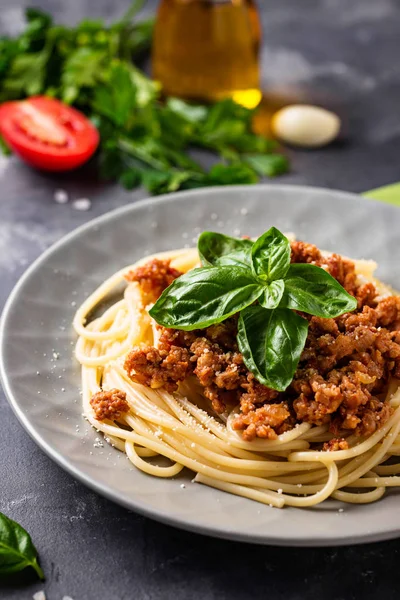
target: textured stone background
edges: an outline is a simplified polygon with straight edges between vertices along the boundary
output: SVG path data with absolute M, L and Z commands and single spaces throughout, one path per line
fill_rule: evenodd
M 273 600 L 345 600 L 399 597 L 398 568 L 400 543 L 396 541 L 360 547 L 337 549 L 293 549 L 263 548 L 210 539 L 179 531 L 142 518 L 101 498 L 73 480 L 41 452 L 22 429 L 0 391 L 0 509 L 27 527 L 37 544 L 47 579 L 42 585 L 25 573 L 0 589 L 0 597 L 9 600 L 30 600 L 35 591 L 45 589 L 48 600 L 61 600 L 65 595 L 77 600 L 233 599 L 266 598 Z M 346 124 L 342 141 L 317 152 L 291 151 L 292 171 L 279 181 L 361 191 L 399 180 L 400 128 L 400 2 L 393 0 L 259 0 L 265 34 L 262 55 L 263 83 L 271 96 L 322 102 L 338 111 Z M 38 174 L 13 159 L 0 158 L 0 306 L 25 268 L 51 243 L 80 224 L 115 207 L 146 196 L 142 190 L 129 194 L 114 186 L 102 187 L 89 169 L 63 177 Z M 114 19 L 124 12 L 129 0 L 37 0 L 33 3 L 51 11 L 60 22 L 73 23 L 86 16 Z M 0 33 L 15 33 L 22 27 L 24 0 L 0 0 Z M 72 199 L 88 197 L 92 202 L 89 212 L 75 211 L 71 204 L 57 205 L 52 197 L 56 188 L 65 188 Z M 146 11 L 151 12 L 157 3 L 150 0 Z

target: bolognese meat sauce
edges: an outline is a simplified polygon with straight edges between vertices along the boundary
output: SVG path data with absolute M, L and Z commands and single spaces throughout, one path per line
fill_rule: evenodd
M 330 320 L 302 314 L 309 320 L 308 338 L 293 380 L 285 392 L 278 392 L 259 383 L 245 365 L 236 343 L 237 317 L 232 317 L 221 323 L 202 330 L 188 332 L 160 327 L 161 332 L 158 347 L 136 348 L 129 353 L 125 362 L 125 369 L 132 380 L 154 388 L 163 387 L 169 391 L 176 390 L 180 382 L 192 374 L 196 377 L 216 412 L 221 413 L 238 405 L 240 411 L 233 421 L 233 428 L 241 432 L 245 441 L 256 438 L 273 439 L 302 421 L 315 425 L 327 424 L 336 438 L 326 446 L 327 450 L 344 449 L 347 443 L 338 435 L 345 430 L 361 436 L 368 436 L 386 422 L 392 412 L 390 406 L 382 399 L 390 376 L 400 378 L 400 297 L 392 296 L 379 300 L 377 290 L 372 283 L 358 285 L 354 262 L 335 254 L 324 256 L 316 246 L 302 242 L 291 242 L 291 262 L 314 264 L 327 270 L 358 302 L 357 310 Z M 153 260 L 127 275 L 127 280 L 139 282 L 145 294 L 151 294 L 153 302 L 169 284 L 182 273 L 170 267 L 170 261 Z
M 116 420 L 129 411 L 129 405 L 126 399 L 126 393 L 115 388 L 110 390 L 102 390 L 93 395 L 90 402 L 97 420 L 102 421 L 106 419 L 112 420 Z

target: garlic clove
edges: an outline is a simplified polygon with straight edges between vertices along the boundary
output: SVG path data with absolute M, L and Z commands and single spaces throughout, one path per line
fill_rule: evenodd
M 337 136 L 341 126 L 341 122 L 338 116 L 334 113 L 320 107 L 309 105 L 291 105 L 277 111 L 272 118 L 271 127 L 273 134 L 282 141 L 291 145 L 309 148 L 314 148 L 324 146 L 333 141 Z

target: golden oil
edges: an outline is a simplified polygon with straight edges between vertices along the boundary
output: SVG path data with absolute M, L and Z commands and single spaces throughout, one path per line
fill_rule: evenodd
M 152 61 L 154 78 L 161 82 L 165 94 L 193 100 L 213 101 L 228 97 L 250 108 L 256 107 L 261 98 L 259 75 L 259 52 L 261 31 L 258 12 L 253 0 L 160 0 L 154 36 Z

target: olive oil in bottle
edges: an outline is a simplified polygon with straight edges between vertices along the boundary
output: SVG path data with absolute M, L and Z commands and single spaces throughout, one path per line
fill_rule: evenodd
M 213 101 L 228 97 L 250 108 L 256 106 L 262 97 L 259 87 L 259 51 L 261 32 L 257 8 L 252 0 L 160 0 L 153 42 L 153 77 L 161 82 L 165 94 L 196 100 Z

